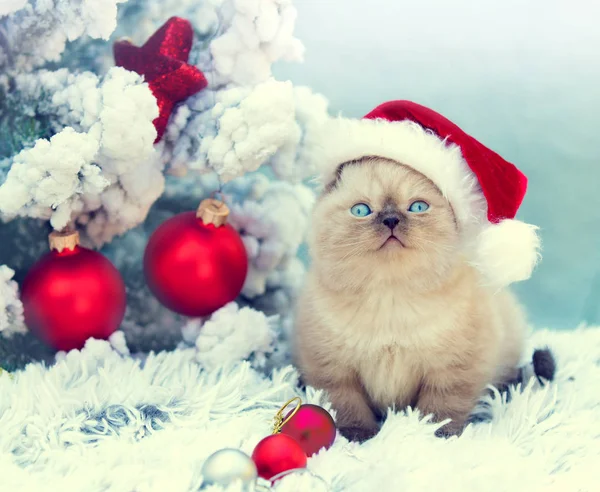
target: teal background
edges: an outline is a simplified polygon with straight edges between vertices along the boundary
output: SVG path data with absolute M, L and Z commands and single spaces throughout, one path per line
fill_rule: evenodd
M 381 102 L 393 99 L 409 99 L 436 109 L 523 170 L 530 179 L 529 191 L 518 217 L 540 226 L 544 244 L 544 260 L 531 279 L 515 286 L 536 326 L 562 329 L 575 328 L 579 323 L 600 324 L 600 56 L 600 5 L 588 0 L 469 0 L 328 0 L 296 0 L 298 15 L 296 34 L 306 45 L 305 64 L 279 64 L 274 72 L 278 79 L 290 79 L 296 84 L 307 85 L 329 98 L 332 112 L 359 118 Z

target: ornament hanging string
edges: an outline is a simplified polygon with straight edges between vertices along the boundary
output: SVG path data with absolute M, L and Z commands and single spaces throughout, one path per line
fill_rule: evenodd
M 204 74 L 208 83 L 207 89 L 213 107 L 217 105 L 216 95 L 217 87 L 215 69 L 214 57 L 211 57 L 210 67 L 210 71 Z M 207 48 L 216 39 L 222 35 L 225 31 L 225 24 L 221 17 L 220 12 L 217 12 L 217 22 L 213 34 L 205 41 Z M 217 191 L 211 194 L 210 198 L 215 199 L 217 193 L 221 195 L 224 198 L 222 191 L 224 186 L 222 182 L 221 177 L 217 171 L 213 169 L 218 183 Z M 218 134 L 220 130 L 220 122 L 218 118 L 215 121 L 216 134 Z M 196 60 L 189 60 L 193 65 L 199 68 Z M 185 176 L 188 170 L 184 170 L 183 174 L 179 176 Z M 225 199 L 219 200 L 224 204 L 226 204 Z M 176 175 L 178 173 L 172 173 Z
M 211 70 L 207 75 L 207 80 L 209 80 L 209 92 L 212 97 L 212 102 L 213 108 L 217 105 L 216 94 L 216 79 L 214 57 L 213 55 L 211 58 Z M 225 28 L 223 20 L 222 21 L 220 10 L 217 13 L 217 26 L 213 34 L 208 42 L 209 45 L 225 32 Z M 217 192 L 213 192 L 214 195 L 219 194 L 223 197 L 222 191 L 224 186 L 219 173 L 214 169 L 218 183 L 218 187 Z M 220 121 L 217 117 L 215 120 L 215 125 L 216 135 L 218 135 L 220 131 Z M 212 194 L 210 198 L 215 198 Z M 220 200 L 224 203 L 226 201 Z
M 212 192 L 211 191 L 210 198 L 212 199 L 220 202 L 224 205 L 226 205 L 225 195 L 223 194 L 222 190 L 222 186 L 220 180 L 219 181 L 219 189 Z
M 213 109 L 216 104 L 216 90 L 215 71 L 214 54 L 211 57 L 211 66 L 212 70 L 209 74 L 209 86 L 210 92 L 213 97 Z M 217 13 L 217 26 L 215 30 L 208 43 L 209 46 L 215 39 L 225 32 L 224 23 L 221 18 L 221 14 L 219 10 Z M 220 122 L 218 118 L 215 121 L 216 130 L 216 134 L 218 134 L 220 129 Z M 219 190 L 220 192 L 222 187 L 220 177 L 217 172 L 217 176 L 219 180 Z
M 275 416 L 273 430 L 272 434 L 278 434 L 286 423 L 290 421 L 297 412 L 302 404 L 302 400 L 298 397 L 294 397 L 285 403 L 279 410 Z M 284 419 L 284 413 L 286 408 L 296 401 L 296 406 L 288 416 Z

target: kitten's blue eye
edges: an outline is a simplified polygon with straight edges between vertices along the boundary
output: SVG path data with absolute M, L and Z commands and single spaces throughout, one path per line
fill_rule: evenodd
M 369 206 L 363 203 L 358 203 L 353 206 L 350 210 L 350 211 L 354 216 L 359 217 L 365 217 L 371 214 L 373 212 L 372 211 Z
M 426 202 L 422 201 L 414 201 L 410 206 L 408 210 L 413 213 L 421 213 L 426 211 L 429 209 L 429 205 Z

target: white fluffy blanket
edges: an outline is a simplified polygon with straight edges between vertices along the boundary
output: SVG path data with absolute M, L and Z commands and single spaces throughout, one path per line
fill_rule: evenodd
M 120 352 L 106 342 L 91 341 L 82 352 L 73 351 L 49 368 L 34 363 L 11 377 L 0 375 L 0 491 L 74 491 L 172 492 L 197 490 L 202 483 L 201 468 L 206 456 L 223 447 L 237 447 L 250 454 L 258 441 L 270 433 L 271 418 L 284 401 L 298 394 L 295 371 L 290 367 L 279 369 L 269 379 L 242 362 L 226 370 L 205 370 L 196 365 L 193 349 L 151 355 L 143 361 Z M 435 427 L 413 411 L 392 413 L 378 436 L 361 446 L 338 436 L 332 448 L 310 459 L 307 466 L 313 475 L 292 475 L 279 482 L 278 491 L 488 491 L 567 492 L 600 490 L 600 328 L 584 328 L 569 332 L 535 332 L 531 346 L 549 345 L 557 357 L 558 370 L 555 382 L 544 388 L 532 382 L 508 404 L 497 398 L 491 401 L 492 422 L 471 425 L 460 438 L 446 440 L 434 437 Z M 327 405 L 319 392 L 310 391 L 300 395 L 305 401 Z

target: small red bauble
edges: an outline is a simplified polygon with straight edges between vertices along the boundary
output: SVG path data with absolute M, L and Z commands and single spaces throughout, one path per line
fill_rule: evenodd
M 229 212 L 225 204 L 217 200 L 209 199 L 202 202 L 197 212 L 187 212 L 179 214 L 162 223 L 149 239 L 144 256 L 144 271 L 149 288 L 161 303 L 171 310 L 183 315 L 194 317 L 207 316 L 237 298 L 241 291 L 245 281 L 248 269 L 248 259 L 245 247 L 238 233 L 226 221 Z
M 126 305 L 126 290 L 121 276 L 111 262 L 98 252 L 79 246 L 78 232 L 54 233 L 50 235 L 50 246 L 52 251 L 43 257 L 31 268 L 23 282 L 21 294 L 26 325 L 37 336 L 56 350 L 64 350 L 81 349 L 88 338 L 106 339 L 117 330 L 124 316 Z
M 307 457 L 305 452 L 295 439 L 285 434 L 275 434 L 262 439 L 255 448 L 252 455 L 252 459 L 257 467 L 258 475 L 264 479 L 268 480 L 283 472 L 299 468 L 305 468 L 307 463 Z
M 303 404 L 298 409 L 281 428 L 281 433 L 286 434 L 294 438 L 299 444 L 305 452 L 307 456 L 311 456 L 323 448 L 328 449 L 333 443 L 336 437 L 336 427 L 333 419 L 329 413 L 323 408 L 319 406 L 310 404 Z

